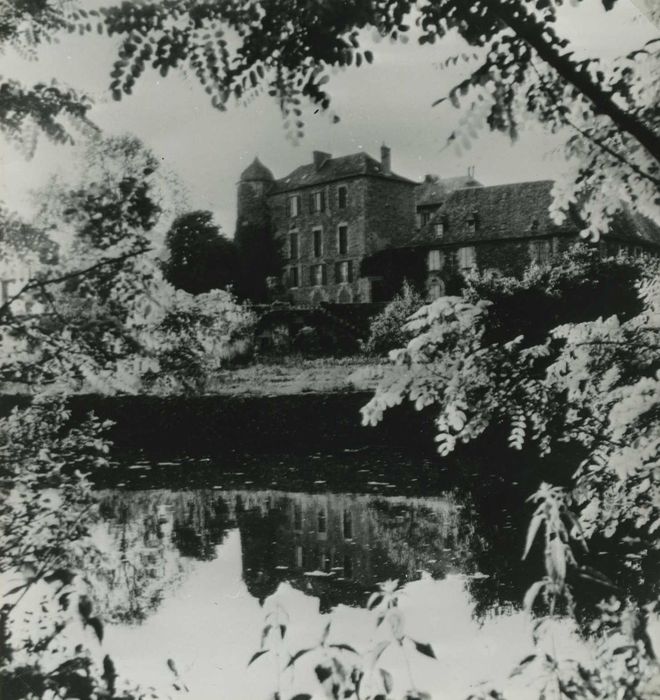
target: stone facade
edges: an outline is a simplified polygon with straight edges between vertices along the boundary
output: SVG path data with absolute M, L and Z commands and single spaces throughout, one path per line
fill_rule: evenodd
M 363 153 L 334 159 L 328 154 L 314 152 L 314 163 L 300 168 L 278 181 L 257 160 L 244 172 L 239 183 L 237 237 L 242 225 L 246 226 L 260 219 L 266 206 L 276 236 L 280 242 L 285 264 L 283 283 L 289 299 L 299 304 L 370 302 L 372 298 L 372 280 L 362 277 L 360 273 L 363 260 L 377 251 L 400 244 L 412 235 L 415 229 L 414 183 L 391 172 L 389 148 L 383 147 L 380 162 Z
M 406 278 L 432 298 L 457 291 L 466 272 L 493 269 L 507 275 L 519 275 L 530 262 L 548 263 L 575 240 L 582 226 L 576 217 L 570 217 L 561 225 L 554 224 L 549 215 L 552 181 L 535 181 L 485 187 L 474 178 L 474 171 L 463 177 L 442 179 L 429 175 L 421 184 L 392 173 L 390 150 L 383 145 L 379 162 L 363 152 L 338 158 L 315 150 L 312 162 L 277 180 L 257 159 L 242 174 L 238 192 L 238 239 L 243 228 L 271 224 L 284 256 L 283 286 L 288 299 L 297 304 L 376 302 L 388 300 Z M 660 230 L 646 221 L 624 210 L 602 244 L 610 252 L 622 249 L 637 253 L 660 251 Z
M 463 276 L 474 270 L 492 270 L 506 275 L 519 276 L 530 263 L 549 264 L 578 239 L 582 224 L 573 212 L 562 224 L 556 224 L 550 216 L 553 183 L 549 181 L 535 181 L 485 187 L 472 178 L 470 182 L 462 182 L 456 187 L 424 184 L 419 188 L 424 194 L 423 198 L 418 197 L 418 213 L 425 213 L 425 221 L 406 245 L 425 258 L 426 279 L 416 281 L 426 289 L 429 298 L 456 293 L 461 285 Z M 624 208 L 616 217 L 611 228 L 602 238 L 599 245 L 603 253 L 612 254 L 623 251 L 636 255 L 648 253 L 657 255 L 660 250 L 660 230 L 650 222 Z

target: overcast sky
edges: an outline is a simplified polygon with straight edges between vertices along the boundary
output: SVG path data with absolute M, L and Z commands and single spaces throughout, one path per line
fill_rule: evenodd
M 256 155 L 279 177 L 301 164 L 310 162 L 312 149 L 325 150 L 337 156 L 363 150 L 377 157 L 383 141 L 392 149 L 392 169 L 410 179 L 421 179 L 427 172 L 447 176 L 465 174 L 469 165 L 475 166 L 475 177 L 485 184 L 557 177 L 563 165 L 556 148 L 558 138 L 531 127 L 514 145 L 503 135 L 482 131 L 472 148 L 463 154 L 444 147 L 447 139 L 462 115 L 447 102 L 433 109 L 430 104 L 466 75 L 464 66 L 441 71 L 436 64 L 464 48 L 457 37 L 449 37 L 431 47 L 381 42 L 374 46 L 374 65 L 340 71 L 331 80 L 332 109 L 342 118 L 338 124 L 331 124 L 328 115 L 305 111 L 305 138 L 297 145 L 288 142 L 275 101 L 266 95 L 245 107 L 232 104 L 226 112 L 214 111 L 200 85 L 175 73 L 163 79 L 153 70 L 139 80 L 133 95 L 117 103 L 108 98 L 107 89 L 116 43 L 100 36 L 74 37 L 64 35 L 59 45 L 42 48 L 37 62 L 28 63 L 11 53 L 0 57 L 0 75 L 26 80 L 54 78 L 88 92 L 96 101 L 89 117 L 108 134 L 130 132 L 141 138 L 186 185 L 191 207 L 211 210 L 227 235 L 233 235 L 235 212 L 235 187 L 241 172 Z M 630 50 L 657 33 L 630 0 L 621 0 L 613 12 L 605 13 L 599 0 L 585 0 L 578 8 L 566 7 L 559 31 L 570 38 L 579 52 L 606 58 Z M 72 163 L 71 147 L 51 145 L 41 139 L 34 158 L 28 163 L 20 153 L 0 140 L 0 196 L 14 210 L 30 215 L 30 191 L 44 182 L 49 174 Z

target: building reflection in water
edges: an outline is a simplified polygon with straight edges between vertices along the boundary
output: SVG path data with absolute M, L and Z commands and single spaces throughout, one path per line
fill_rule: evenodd
M 369 495 L 284 493 L 279 491 L 207 490 L 187 491 L 109 491 L 102 494 L 101 513 L 104 522 L 96 536 L 104 556 L 93 577 L 108 618 L 137 623 L 156 608 L 168 590 L 172 590 L 195 562 L 212 560 L 230 528 L 239 528 L 244 579 L 251 594 L 262 601 L 284 581 L 319 598 L 324 611 L 338 604 L 363 605 L 369 592 L 381 581 L 394 578 L 403 581 L 417 579 L 423 570 L 438 579 L 450 573 L 473 573 L 475 556 L 482 544 L 468 515 L 451 494 L 438 498 L 389 497 Z
M 478 543 L 473 529 L 463 516 L 462 508 L 450 497 L 424 499 L 335 494 L 285 494 L 274 492 L 234 493 L 235 517 L 241 533 L 244 578 L 252 594 L 262 600 L 275 591 L 280 582 L 287 581 L 296 587 L 319 597 L 324 610 L 340 603 L 352 605 L 365 603 L 365 594 L 381 581 L 392 578 L 403 581 L 418 578 L 421 571 L 427 571 L 437 579 L 451 573 L 470 573 L 473 568 L 471 555 Z

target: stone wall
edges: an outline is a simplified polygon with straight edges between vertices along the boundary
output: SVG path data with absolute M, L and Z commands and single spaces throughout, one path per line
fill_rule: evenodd
M 388 247 L 406 244 L 412 237 L 415 231 L 415 204 L 414 200 L 415 184 L 375 178 L 368 182 L 366 190 L 366 233 L 368 254 L 372 254 Z

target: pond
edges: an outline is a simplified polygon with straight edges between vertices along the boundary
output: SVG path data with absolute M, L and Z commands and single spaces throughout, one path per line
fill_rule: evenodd
M 311 673 L 315 651 L 283 671 L 290 654 L 317 645 L 329 620 L 328 643 L 347 644 L 366 655 L 393 630 L 377 623 L 365 603 L 381 582 L 394 579 L 402 586 L 400 623 L 409 639 L 431 646 L 435 659 L 415 651 L 413 642 L 385 649 L 365 683 L 381 683 L 383 666 L 401 692 L 414 685 L 442 698 L 463 698 L 483 680 L 506 685 L 509 672 L 530 650 L 530 620 L 520 607 L 525 590 L 540 572 L 540 562 L 520 563 L 525 530 L 517 526 L 528 514 L 520 507 L 531 487 L 494 473 L 470 471 L 448 473 L 431 457 L 374 448 L 297 455 L 261 453 L 185 459 L 127 460 L 99 483 L 102 517 L 94 539 L 108 555 L 108 565 L 90 574 L 110 624 L 106 633 L 106 646 L 122 674 L 145 686 L 167 691 L 186 686 L 192 698 L 268 698 L 279 688 L 284 699 L 318 686 Z M 267 613 L 287 630 L 274 646 L 270 632 L 263 641 L 264 648 L 277 647 L 247 665 L 262 645 L 262 631 Z M 510 697 L 528 697 L 529 688 L 521 688 Z M 168 658 L 174 661 L 177 677 L 166 667 Z M 556 634 L 571 637 L 565 625 Z

